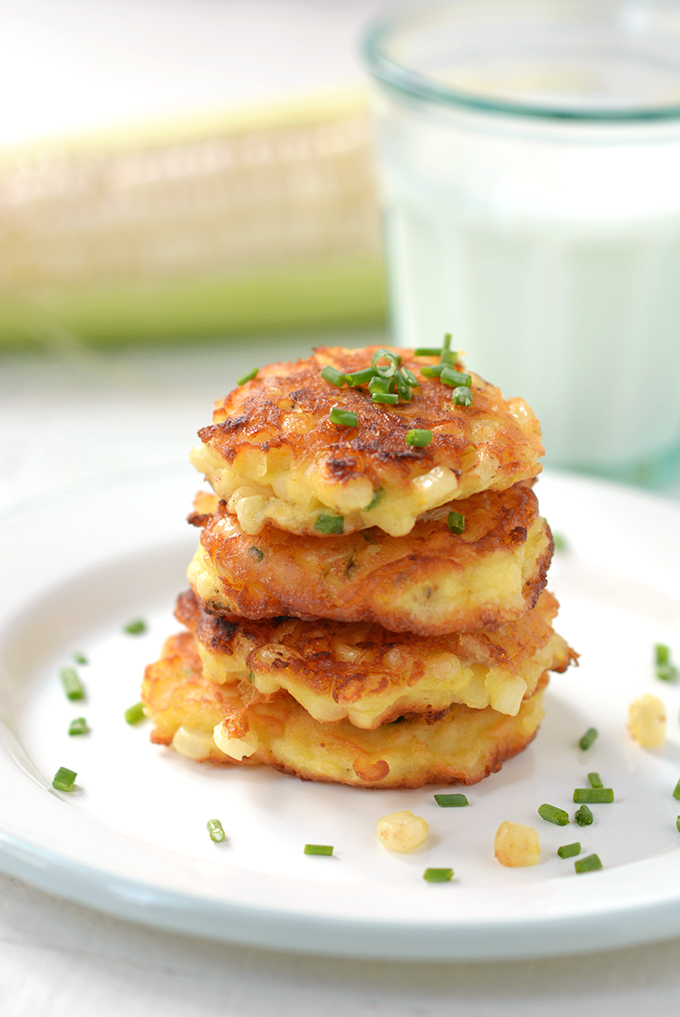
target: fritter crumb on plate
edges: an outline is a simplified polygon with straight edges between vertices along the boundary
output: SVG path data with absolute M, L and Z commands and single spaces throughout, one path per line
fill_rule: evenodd
M 549 526 L 539 517 L 537 501 L 529 482 L 522 482 L 503 492 L 486 491 L 427 513 L 406 536 L 391 538 L 378 528 L 322 539 L 289 533 L 267 524 L 256 539 L 244 533 L 237 521 L 215 497 L 214 513 L 190 516 L 203 527 L 199 546 L 187 573 L 190 584 L 209 612 L 258 619 L 288 615 L 310 620 L 325 618 L 342 622 L 373 621 L 392 631 L 431 635 L 496 626 L 515 619 L 533 606 L 544 587 L 553 549 Z M 446 521 L 450 507 L 465 516 L 465 531 L 459 535 L 450 533 Z M 209 508 L 204 496 L 197 508 Z
M 371 730 L 360 730 L 347 721 L 324 725 L 313 719 L 293 698 L 283 692 L 246 704 L 232 686 L 219 686 L 204 677 L 191 632 L 167 639 L 161 658 L 146 669 L 141 699 L 155 726 L 151 741 L 166 745 L 181 745 L 185 753 L 200 761 L 240 765 L 260 762 L 304 779 L 339 783 L 370 788 L 416 788 L 428 784 L 475 783 L 500 768 L 504 761 L 522 751 L 534 737 L 543 714 L 541 699 L 547 678 L 543 675 L 533 696 L 525 700 L 515 718 L 487 708 L 480 711 L 457 705 L 432 724 L 422 717 L 406 719 Z M 255 746 L 250 756 L 240 762 L 229 757 L 216 746 L 212 732 L 217 725 L 228 738 Z
M 336 388 L 321 377 L 321 369 L 328 364 L 347 374 L 368 367 L 376 347 L 353 350 L 337 347 L 317 349 L 309 359 L 269 365 L 215 406 L 212 424 L 198 432 L 203 443 L 193 450 L 191 460 L 238 519 L 243 532 L 257 535 L 267 522 L 294 533 L 322 536 L 330 515 L 345 534 L 376 525 L 392 536 L 405 535 L 421 515 L 454 499 L 465 499 L 485 489 L 504 490 L 541 472 L 538 459 L 543 453 L 539 423 L 523 399 L 504 399 L 499 389 L 472 373 L 472 405 L 453 405 L 450 388 L 436 378 L 423 378 L 419 368 L 433 364 L 434 358 L 414 357 L 413 351 L 393 348 L 419 380 L 410 400 L 391 407 L 372 402 L 366 386 Z M 358 427 L 345 427 L 331 422 L 329 414 L 334 405 L 357 414 Z M 432 430 L 432 442 L 424 447 L 410 447 L 405 440 L 410 429 Z
M 455 702 L 478 710 L 491 705 L 495 711 L 516 716 L 546 670 L 565 670 L 574 654 L 550 624 L 559 607 L 554 597 L 545 590 L 535 608 L 517 620 L 491 631 L 451 634 L 435 638 L 391 633 L 376 624 L 352 623 L 341 625 L 329 621 L 305 622 L 294 618 L 236 622 L 207 614 L 191 591 L 179 597 L 175 616 L 196 634 L 198 651 L 205 676 L 217 684 L 245 683 L 249 699 L 285 690 L 317 721 L 330 724 L 346 719 L 362 729 L 374 729 L 403 715 L 421 714 L 430 719 L 440 716 Z

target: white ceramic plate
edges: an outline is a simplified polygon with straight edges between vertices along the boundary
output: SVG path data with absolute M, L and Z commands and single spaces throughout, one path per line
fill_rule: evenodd
M 614 947 L 680 934 L 680 803 L 672 795 L 680 774 L 679 687 L 654 678 L 652 644 L 669 643 L 680 661 L 680 505 L 620 487 L 571 476 L 545 475 L 537 488 L 543 513 L 570 544 L 553 563 L 550 586 L 563 603 L 557 627 L 582 655 L 580 668 L 553 677 L 546 698 L 547 716 L 532 747 L 468 792 L 467 809 L 440 809 L 432 799 L 437 786 L 415 791 L 367 791 L 306 782 L 268 770 L 200 766 L 148 742 L 148 722 L 130 728 L 121 715 L 138 697 L 142 668 L 158 654 L 164 636 L 177 629 L 171 611 L 197 536 L 182 522 L 197 484 L 189 471 L 81 489 L 58 500 L 27 507 L 0 520 L 3 583 L 0 592 L 0 868 L 37 886 L 113 914 L 173 930 L 240 943 L 343 955 L 400 958 L 504 958 Z M 535 810 L 546 801 L 574 812 L 572 793 L 593 769 L 616 791 L 615 804 L 594 806 L 595 821 L 591 827 L 558 827 L 542 821 Z M 533 869 L 504 869 L 493 858 L 494 831 L 505 818 L 532 825 L 539 831 L 543 860 Z M 377 843 L 374 831 L 378 817 L 405 807 L 426 818 L 431 832 L 424 848 L 410 855 L 392 855 Z M 625 733 L 628 703 L 646 691 L 664 700 L 669 716 L 667 743 L 659 750 L 642 750 Z M 79 669 L 88 693 L 83 705 L 66 700 L 56 674 L 77 649 L 91 661 Z M 573 861 L 557 857 L 557 846 L 575 841 L 601 858 L 604 870 L 576 876 Z M 51 790 L 51 779 L 60 765 L 77 771 L 79 791 L 69 796 Z M 425 867 L 454 867 L 452 882 L 432 885 L 421 879 Z M 219 846 L 209 841 L 205 824 L 209 818 L 220 818 L 229 838 Z M 127 637 L 120 626 L 140 614 L 150 622 L 147 635 Z M 333 858 L 304 856 L 306 842 L 333 844 Z M 92 733 L 68 738 L 70 719 L 86 715 Z M 577 748 L 578 738 L 592 725 L 600 735 L 588 753 Z

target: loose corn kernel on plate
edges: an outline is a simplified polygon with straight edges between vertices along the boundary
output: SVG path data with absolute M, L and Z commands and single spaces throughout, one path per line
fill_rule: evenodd
M 680 505 L 622 487 L 567 475 L 543 474 L 536 487 L 542 511 L 568 546 L 554 557 L 550 584 L 561 604 L 560 631 L 581 654 L 579 667 L 551 678 L 545 697 L 546 716 L 533 743 L 497 773 L 468 788 L 431 786 L 409 791 L 378 791 L 307 782 L 258 766 L 203 766 L 149 741 L 149 722 L 128 725 L 123 713 L 137 702 L 144 667 L 176 627 L 171 611 L 196 539 L 191 527 L 177 529 L 196 488 L 190 470 L 92 487 L 3 516 L 0 539 L 5 581 L 0 592 L 0 780 L 3 790 L 0 836 L 0 869 L 47 891 L 130 920 L 181 932 L 257 946 L 349 956 L 424 959 L 480 959 L 547 955 L 626 945 L 680 934 L 680 801 L 672 796 L 680 775 L 680 684 L 655 678 L 653 644 L 663 643 L 680 662 Z M 541 850 L 537 865 L 502 866 L 493 855 L 496 830 L 506 821 L 537 829 Z M 666 709 L 666 738 L 660 747 L 644 748 L 627 732 L 629 704 L 643 695 L 655 695 Z M 377 820 L 405 810 L 423 819 L 429 829 L 424 843 L 408 852 L 389 851 L 376 837 Z M 613 804 L 592 804 L 593 825 L 575 825 L 574 788 L 587 788 L 593 771 L 615 792 Z M 67 699 L 57 673 L 73 666 L 86 690 L 83 700 Z M 60 766 L 77 773 L 73 792 L 55 791 L 50 784 Z M 536 811 L 544 802 L 569 813 L 566 827 L 544 821 Z M 466 807 L 439 807 L 433 794 L 464 790 Z M 574 863 L 596 854 L 603 868 L 576 874 Z M 85 716 L 89 733 L 68 736 L 70 723 Z M 206 823 L 219 819 L 225 840 L 212 841 Z M 585 752 L 577 743 L 590 726 L 599 735 Z M 580 855 L 560 858 L 557 849 L 579 841 Z M 305 855 L 305 845 L 332 846 L 332 854 Z M 146 630 L 128 635 L 123 627 L 143 617 Z M 431 882 L 422 878 L 427 869 L 448 874 Z

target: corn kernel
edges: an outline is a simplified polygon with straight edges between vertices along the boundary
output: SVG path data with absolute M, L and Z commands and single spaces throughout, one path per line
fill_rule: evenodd
M 500 864 L 509 867 L 518 867 L 534 865 L 539 862 L 540 850 L 537 831 L 532 827 L 517 823 L 505 821 L 499 827 L 496 833 L 494 843 L 495 855 Z
M 646 694 L 634 699 L 629 708 L 628 729 L 633 739 L 646 749 L 661 746 L 665 739 L 666 716 L 664 704 L 656 697 L 650 694 Z
M 257 736 L 254 732 L 248 731 L 241 737 L 235 737 L 230 735 L 224 724 L 218 724 L 214 729 L 213 734 L 214 742 L 221 751 L 231 758 L 240 761 L 253 755 L 257 749 L 259 744 Z
M 428 823 L 421 817 L 416 816 L 409 810 L 404 810 L 386 816 L 378 820 L 376 827 L 377 835 L 382 844 L 390 850 L 398 852 L 405 852 L 413 850 L 424 842 L 428 834 Z

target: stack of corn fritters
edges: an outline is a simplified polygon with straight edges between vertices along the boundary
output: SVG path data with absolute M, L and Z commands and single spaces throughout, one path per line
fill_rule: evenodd
M 499 390 L 471 374 L 471 405 L 457 405 L 440 377 L 424 377 L 419 369 L 437 364 L 438 358 L 393 349 L 418 382 L 409 399 L 392 406 L 374 402 L 365 384 L 347 385 L 341 379 L 370 367 L 376 347 L 359 350 L 323 347 L 307 360 L 267 366 L 216 405 L 212 425 L 203 429 L 192 459 L 215 493 L 198 495 L 190 522 L 202 528 L 199 547 L 187 573 L 192 590 L 179 596 L 175 615 L 188 630 L 168 640 L 160 660 L 146 669 L 142 697 L 154 725 L 152 739 L 199 761 L 268 765 L 307 779 L 386 788 L 478 781 L 529 744 L 543 715 L 541 699 L 549 670 L 564 671 L 575 655 L 552 627 L 558 604 L 544 588 L 554 545 L 532 489 L 543 451 L 538 422 L 522 399 L 505 400 Z M 356 427 L 331 421 L 333 406 L 356 415 Z M 431 431 L 429 444 L 413 447 L 405 438 L 413 430 Z M 450 512 L 465 519 L 462 533 L 450 532 Z M 321 376 L 328 365 L 335 368 L 340 387 Z

